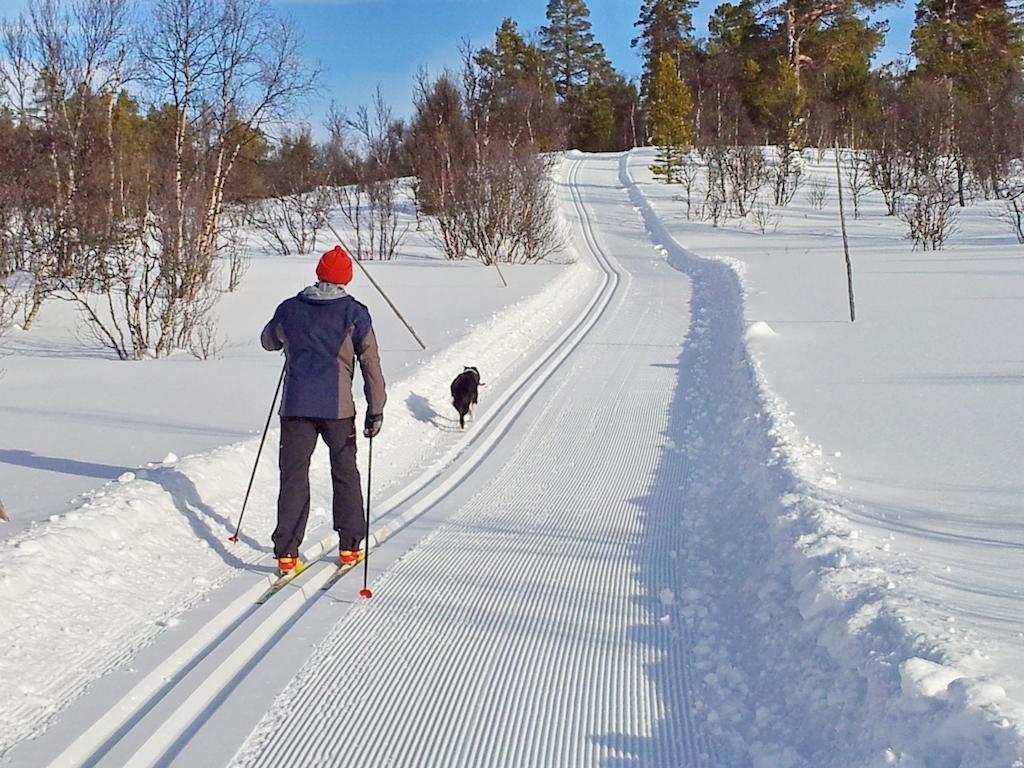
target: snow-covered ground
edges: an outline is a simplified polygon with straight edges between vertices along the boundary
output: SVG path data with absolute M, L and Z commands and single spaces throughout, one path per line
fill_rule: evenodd
M 46 304 L 32 332 L 9 331 L 0 341 L 0 493 L 12 525 L 0 527 L 0 538 L 23 531 L 29 524 L 75 507 L 75 497 L 148 462 L 161 461 L 169 451 L 182 456 L 244 439 L 262 428 L 280 369 L 280 358 L 261 349 L 258 336 L 278 303 L 313 281 L 318 255 L 279 257 L 261 247 L 259 239 L 253 236 L 250 267 L 237 293 L 223 295 L 216 307 L 220 353 L 216 359 L 200 362 L 185 352 L 160 360 L 124 363 L 114 360 L 82 331 L 73 306 L 56 300 Z M 370 263 L 369 268 L 429 348 L 424 353 L 358 269 L 350 292 L 369 306 L 381 339 L 382 361 L 389 382 L 404 378 L 436 352 L 465 337 L 478 325 L 542 287 L 563 269 L 558 264 L 504 268 L 509 287 L 505 289 L 497 272 L 478 263 L 447 263 L 430 243 L 426 231 L 416 232 L 413 216 L 406 215 L 401 225 L 410 227 L 398 261 Z M 334 245 L 329 232 L 320 235 L 319 244 L 324 250 Z M 339 215 L 332 222 L 342 236 L 350 236 Z
M 654 155 L 640 150 L 630 159 L 630 170 L 664 228 L 688 253 L 728 264 L 742 278 L 747 343 L 757 371 L 764 405 L 792 469 L 806 483 L 814 506 L 802 511 L 803 500 L 792 498 L 793 517 L 819 516 L 805 538 L 792 540 L 814 571 L 793 576 L 805 579 L 808 626 L 822 623 L 822 643 L 848 632 L 860 650 L 883 655 L 898 668 L 905 707 L 935 711 L 934 743 L 955 742 L 964 732 L 957 715 L 965 702 L 983 707 L 986 718 L 1020 738 L 1024 723 L 1024 436 L 1024 356 L 1019 331 L 1024 319 L 1024 250 L 997 216 L 997 204 L 981 202 L 961 212 L 957 228 L 944 251 L 914 251 L 902 221 L 887 216 L 881 194 L 871 192 L 862 203 L 860 219 L 848 218 L 857 311 L 856 323 L 849 322 L 833 154 L 807 155 L 809 176 L 828 186 L 827 204 L 819 211 L 800 191 L 788 208 L 778 210 L 778 230 L 763 234 L 753 221 L 732 221 L 719 228 L 686 218 L 678 190 L 656 182 L 648 169 Z M 886 621 L 895 622 L 895 630 L 880 630 Z
M 310 282 L 317 258 L 263 256 L 255 259 L 242 289 L 219 304 L 221 327 L 227 341 L 222 359 L 202 363 L 183 355 L 138 363 L 120 363 L 94 351 L 79 352 L 72 319 L 60 304 L 46 307 L 39 328 L 4 340 L 14 354 L 4 359 L 1 464 L 5 503 L 14 523 L 0 528 L 7 536 L 0 544 L 0 634 L 10 639 L 0 659 L 0 753 L 42 728 L 100 675 L 125 666 L 142 647 L 243 570 L 269 570 L 258 562 L 269 550 L 276 495 L 276 426 L 269 433 L 239 544 L 229 544 L 256 452 L 282 360 L 259 347 L 258 334 L 278 303 Z M 464 365 L 477 365 L 486 379 L 485 401 L 500 394 L 594 289 L 594 271 L 565 253 L 565 262 L 505 268 L 506 289 L 495 271 L 477 264 L 444 262 L 421 238 L 414 238 L 406 258 L 368 266 L 429 347 L 424 353 L 359 274 L 350 291 L 371 306 L 389 390 L 384 439 L 378 441 L 373 490 L 383 496 L 447 460 L 462 438 L 447 386 Z M 309 531 L 329 529 L 329 482 L 315 483 Z M 312 469 L 322 482 L 329 476 L 322 445 Z M 109 479 L 113 481 L 67 505 L 66 496 Z M 178 460 L 177 455 L 208 449 L 234 440 L 242 440 Z M 22 514 L 43 522 L 17 523 Z
M 676 190 L 654 182 L 643 150 L 622 156 L 570 154 L 560 169 L 558 190 L 574 265 L 514 270 L 515 297 L 487 294 L 488 269 L 421 262 L 375 265 L 413 321 L 444 312 L 426 336 L 432 355 L 418 354 L 395 324 L 384 340 L 392 397 L 374 465 L 377 516 L 371 602 L 355 602 L 351 577 L 323 593 L 329 567 L 316 565 L 265 607 L 251 606 L 266 580 L 265 554 L 275 491 L 273 434 L 247 517 L 248 539 L 236 548 L 223 544 L 255 454 L 256 437 L 179 461 L 172 456 L 96 493 L 89 503 L 0 544 L 0 629 L 9 645 L 0 662 L 0 765 L 331 765 L 363 757 L 372 765 L 561 766 L 1020 766 L 1024 760 L 1021 581 L 1024 576 L 1020 442 L 1024 403 L 1020 345 L 1024 252 L 982 208 L 968 210 L 946 251 L 915 253 L 873 196 L 850 226 L 859 320 L 848 323 L 835 197 L 819 212 L 799 192 L 772 235 L 734 221 L 721 228 L 686 220 Z M 464 435 L 452 430 L 445 385 L 462 364 L 479 364 L 488 383 L 477 423 Z M 240 300 L 235 328 L 246 346 L 281 292 L 282 276 L 256 282 L 263 298 Z M 261 385 L 233 429 L 249 434 L 261 424 L 279 363 L 251 352 Z M 129 468 L 180 447 L 171 439 L 113 463 L 83 429 L 81 463 Z M 323 537 L 329 498 L 319 487 L 309 541 Z M 183 369 L 182 381 L 209 365 L 174 359 L 134 367 Z M 234 375 L 196 387 L 202 395 L 235 385 L 246 353 L 239 352 Z M 462 293 L 444 294 L 452 274 L 482 276 Z M 138 392 L 136 414 L 157 407 Z M 829 180 L 829 157 L 810 173 Z M 107 567 L 111 550 L 124 570 Z

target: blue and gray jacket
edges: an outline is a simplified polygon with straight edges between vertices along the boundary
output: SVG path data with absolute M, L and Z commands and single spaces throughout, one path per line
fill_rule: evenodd
M 286 357 L 285 385 L 280 412 L 281 416 L 331 419 L 350 418 L 356 415 L 352 389 L 355 359 L 358 359 L 364 382 L 364 390 L 370 415 L 382 414 L 386 399 L 385 384 L 381 369 L 378 348 L 368 308 L 348 295 L 341 286 L 320 281 L 280 304 L 261 334 L 262 347 L 271 351 L 284 349 Z

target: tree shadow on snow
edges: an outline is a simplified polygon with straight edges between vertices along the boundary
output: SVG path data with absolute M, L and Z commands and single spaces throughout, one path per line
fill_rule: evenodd
M 629 500 L 638 507 L 642 530 L 630 544 L 630 557 L 636 568 L 635 577 L 643 592 L 634 598 L 651 622 L 632 626 L 629 633 L 631 642 L 646 649 L 642 656 L 657 659 L 644 666 L 647 677 L 654 687 L 660 707 L 652 713 L 648 736 L 613 732 L 591 735 L 593 741 L 617 754 L 600 762 L 605 768 L 624 768 L 628 766 L 676 766 L 684 768 L 719 764 L 716 746 L 709 737 L 698 709 L 702 696 L 692 652 L 694 640 L 686 624 L 678 618 L 672 604 L 661 601 L 662 590 L 670 589 L 676 595 L 685 581 L 681 561 L 687 532 L 684 526 L 686 492 L 691 480 L 691 457 L 683 444 L 684 436 L 698 418 L 703 404 L 687 396 L 696 385 L 694 372 L 699 363 L 699 353 L 694 344 L 694 310 L 687 342 L 675 365 L 656 363 L 651 366 L 676 370 L 676 378 L 663 445 L 647 495 Z
M 0 462 L 13 465 L 65 474 L 109 480 L 115 480 L 124 473 L 132 471 L 129 467 L 102 464 L 71 459 L 43 456 L 30 451 L 15 449 L 0 449 Z

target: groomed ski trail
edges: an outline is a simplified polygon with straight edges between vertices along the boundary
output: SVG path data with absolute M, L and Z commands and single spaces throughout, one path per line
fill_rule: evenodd
M 636 252 L 643 233 L 617 185 L 618 160 L 574 160 L 568 175 L 580 245 L 619 274 L 620 288 L 595 328 L 541 392 L 500 445 L 444 503 L 453 513 L 376 583 L 374 602 L 355 607 L 330 633 L 237 755 L 234 766 L 336 765 L 350 755 L 369 765 L 520 766 L 590 766 L 632 763 L 640 750 L 648 766 L 717 765 L 715 749 L 694 715 L 693 681 L 696 671 L 684 624 L 668 616 L 640 579 L 635 555 L 647 536 L 644 503 L 662 450 L 679 357 L 688 325 L 689 281 L 649 247 Z M 665 538 L 648 553 L 665 563 L 673 558 Z M 678 490 L 688 482 L 685 463 L 668 480 Z
M 266 579 L 251 581 L 232 601 L 210 617 L 129 690 L 99 719 L 85 721 L 78 711 L 66 726 L 78 733 L 71 743 L 54 749 L 43 743 L 25 745 L 12 756 L 16 764 L 23 759 L 53 766 L 133 766 L 178 764 L 180 750 L 189 748 L 210 714 L 230 708 L 245 696 L 236 693 L 268 655 L 293 652 L 289 645 L 306 628 L 324 616 L 309 618 L 308 613 L 327 610 L 328 617 L 346 601 L 336 596 L 343 587 L 355 594 L 354 578 L 343 579 L 328 600 L 320 590 L 335 569 L 327 562 L 312 562 L 335 543 L 331 535 L 322 540 L 314 536 L 304 547 L 303 558 L 313 563 L 264 607 L 253 603 L 270 582 Z M 376 562 L 388 565 L 391 551 L 402 552 L 403 540 L 419 540 L 418 528 L 432 525 L 435 503 L 463 479 L 500 438 L 538 390 L 594 326 L 614 293 L 619 276 L 598 264 L 598 285 L 587 275 L 579 287 L 593 291 L 589 301 L 570 316 L 562 333 L 520 371 L 514 382 L 489 391 L 492 397 L 478 414 L 472 429 L 440 465 L 430 467 L 400 490 L 377 504 L 370 536 Z M 226 761 L 235 748 L 228 743 Z M 304 657 L 296 660 L 295 672 Z
M 729 266 L 687 253 L 669 236 L 631 179 L 629 155 L 579 159 L 568 176 L 581 243 L 619 272 L 621 288 L 595 329 L 484 462 L 442 502 L 451 515 L 376 581 L 374 602 L 356 606 L 337 623 L 234 757 L 237 766 L 332 766 L 357 759 L 374 766 L 754 766 L 758 768 L 1010 766 L 1020 753 L 1010 729 L 979 728 L 982 712 L 952 703 L 949 709 L 926 707 L 902 691 L 899 662 L 911 642 L 859 581 L 859 600 L 843 603 L 843 578 L 853 574 L 885 588 L 885 575 L 856 572 L 856 564 L 843 562 L 837 533 L 826 522 L 842 512 L 793 475 L 746 349 L 741 285 Z
M 851 571 L 839 558 L 838 533 L 820 525 L 824 506 L 790 473 L 744 346 L 742 290 L 728 266 L 692 256 L 670 238 L 629 177 L 629 156 L 570 156 L 558 193 L 573 224 L 573 245 L 609 275 L 584 314 L 512 392 L 503 407 L 484 409 L 454 467 L 396 503 L 375 524 L 383 544 L 373 555 L 371 602 L 358 602 L 351 576 L 326 593 L 316 589 L 331 569 L 321 562 L 249 619 L 230 626 L 150 698 L 125 700 L 126 711 L 68 764 L 97 766 L 425 766 L 680 766 L 982 768 L 1012 765 L 1018 751 L 1008 730 L 978 739 L 977 711 L 925 708 L 900 692 L 900 629 L 868 600 L 842 604 L 842 581 L 818 587 Z

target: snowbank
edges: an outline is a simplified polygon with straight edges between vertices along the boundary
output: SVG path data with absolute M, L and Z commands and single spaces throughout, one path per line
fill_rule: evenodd
M 989 554 L 1004 574 L 1000 585 L 1006 621 L 1017 633 L 1015 641 L 977 620 L 969 589 L 991 597 L 993 584 L 965 573 L 958 600 L 927 577 L 939 553 L 940 531 L 912 530 L 877 515 L 871 528 L 863 523 L 870 515 L 835 465 L 842 461 L 851 473 L 859 469 L 860 444 L 830 454 L 805 435 L 871 429 L 878 417 L 893 419 L 889 402 L 854 396 L 848 387 L 866 372 L 859 359 L 900 342 L 898 329 L 911 322 L 927 327 L 940 344 L 958 346 L 962 333 L 946 335 L 945 306 L 926 293 L 881 322 L 876 298 L 865 291 L 862 317 L 853 330 L 841 320 L 845 302 L 841 255 L 809 262 L 804 249 L 834 247 L 837 223 L 804 209 L 784 217 L 777 237 L 686 221 L 672 190 L 654 182 L 648 170 L 652 154 L 642 150 L 623 160 L 624 184 L 635 175 L 634 202 L 658 247 L 694 281 L 694 321 L 690 328 L 695 385 L 684 397 L 706 424 L 687 436 L 685 451 L 747 452 L 739 477 L 707 476 L 690 485 L 686 507 L 715 506 L 724 530 L 688 529 L 689 545 L 679 556 L 695 580 L 710 572 L 727 574 L 719 598 L 698 600 L 698 653 L 707 658 L 709 707 L 715 718 L 734 717 L 732 735 L 747 723 L 747 736 L 732 748 L 758 766 L 819 765 L 1008 766 L 1024 758 L 1024 709 L 1007 691 L 1021 682 L 1021 544 L 1014 543 L 1014 526 L 1002 526 L 1006 545 Z M 955 289 L 977 328 L 985 324 L 980 282 Z M 946 540 L 964 566 L 977 556 L 969 524 Z M 772 580 L 753 582 L 745 561 L 765 557 Z M 817 400 L 834 406 L 830 412 L 799 423 L 791 408 L 810 411 Z M 854 227 L 855 262 L 866 272 L 862 248 L 879 247 Z M 893 447 L 876 431 L 871 447 L 883 468 Z M 745 699 L 774 702 L 747 718 L 740 703 Z M 940 442 L 926 420 L 910 440 Z M 1013 473 L 998 449 L 984 452 L 992 465 Z M 897 485 L 905 461 L 894 461 L 883 478 Z M 765 546 L 755 539 L 763 534 L 750 516 L 762 516 L 772 541 Z M 890 351 L 906 360 L 922 352 L 908 345 Z M 905 537 L 916 546 L 893 553 L 893 541 Z M 1002 416 L 1016 422 L 1021 416 L 1019 402 Z M 789 224 L 811 228 L 802 238 L 787 230 Z M 790 590 L 795 595 L 797 616 L 786 610 Z M 918 459 L 916 476 L 935 470 Z M 741 416 L 730 422 L 735 403 L 745 403 Z M 829 320 L 800 323 L 805 313 Z M 915 408 L 934 418 L 925 400 Z M 897 404 L 916 416 L 913 401 Z M 986 523 L 996 527 L 1002 518 L 994 514 Z M 867 268 L 882 271 L 881 258 Z M 756 647 L 760 660 L 745 659 Z

